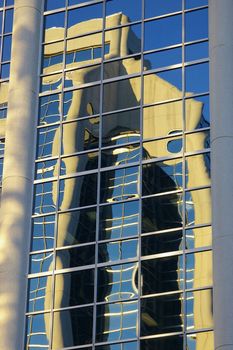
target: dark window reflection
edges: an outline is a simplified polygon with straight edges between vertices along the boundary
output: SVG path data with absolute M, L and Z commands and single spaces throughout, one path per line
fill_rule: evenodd
M 156 254 L 175 251 L 182 249 L 182 232 L 181 230 L 177 230 L 175 231 L 171 231 L 162 233 L 158 233 L 154 235 L 144 236 L 142 236 L 141 241 L 141 252 L 143 256 L 151 255 Z
M 144 295 L 158 293 L 173 291 L 178 290 L 182 290 L 184 278 L 183 273 L 183 256 L 171 256 L 173 257 L 168 257 L 157 259 L 143 261 L 141 262 L 142 286 L 142 292 Z
M 168 195 L 157 197 L 143 199 L 142 206 L 142 232 L 149 232 L 174 228 L 182 226 L 182 210 L 181 195 L 177 194 Z
M 84 270 L 82 271 L 77 271 L 69 273 L 61 274 L 56 275 L 55 280 L 55 308 L 60 308 L 77 305 L 84 304 L 92 303 L 94 298 L 94 270 Z
M 87 245 L 89 246 L 85 246 L 77 247 L 69 249 L 61 250 L 57 250 L 56 255 L 56 269 L 65 268 L 71 268 L 81 266 L 90 265 L 95 263 L 95 246 L 93 245 Z
M 92 337 L 93 307 L 83 307 L 54 313 L 53 336 L 52 349 L 59 349 L 65 347 L 73 346 L 78 345 L 83 345 L 92 343 Z
M 161 296 L 153 298 L 142 299 L 141 304 L 141 336 L 166 333 L 178 332 L 182 332 L 183 327 L 182 312 L 182 300 L 180 294 L 176 294 L 170 295 Z
M 104 262 L 134 258 L 138 257 L 138 240 L 136 239 L 129 239 L 131 240 L 115 241 L 107 243 L 103 243 L 99 245 L 99 254 L 98 256 L 99 262 Z
M 71 245 L 81 243 L 93 242 L 95 240 L 96 224 L 96 208 L 89 208 L 91 209 L 86 209 L 64 213 L 58 216 L 58 232 L 57 245 L 58 247 L 63 246 Z

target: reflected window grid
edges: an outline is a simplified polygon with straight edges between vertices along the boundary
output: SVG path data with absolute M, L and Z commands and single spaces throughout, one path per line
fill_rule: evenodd
M 105 342 L 109 344 L 114 341 L 121 341 L 119 349 L 129 350 L 124 340 L 138 336 L 138 324 L 135 315 L 138 311 L 138 305 L 132 302 L 132 307 L 115 302 L 124 299 L 129 299 L 133 296 L 130 292 L 133 284 L 136 289 L 140 286 L 143 273 L 151 273 L 148 269 L 143 272 L 137 268 L 138 258 L 143 263 L 147 263 L 152 269 L 160 269 L 163 261 L 165 265 L 172 260 L 171 270 L 167 269 L 167 275 L 158 273 L 155 278 L 160 278 L 160 282 L 165 288 L 163 292 L 165 301 L 169 289 L 178 290 L 182 293 L 180 298 L 172 299 L 173 317 L 177 311 L 182 309 L 174 324 L 169 324 L 171 316 L 166 308 L 161 319 L 161 329 L 156 329 L 154 317 L 160 317 L 153 312 L 153 308 L 158 304 L 159 296 L 154 297 L 146 295 L 142 297 L 142 307 L 139 311 L 141 328 L 141 335 L 145 337 L 150 334 L 164 334 L 163 327 L 168 331 L 174 327 L 182 327 L 178 330 L 183 333 L 182 326 L 189 333 L 195 331 L 195 337 L 191 335 L 187 339 L 187 344 L 195 344 L 194 338 L 200 336 L 199 332 L 203 327 L 212 328 L 211 320 L 206 320 L 204 326 L 194 326 L 198 322 L 197 317 L 194 313 L 194 307 L 195 297 L 201 293 L 207 298 L 211 298 L 211 292 L 207 288 L 211 287 L 211 283 L 198 284 L 196 275 L 199 264 L 200 256 L 211 247 L 211 233 L 207 225 L 212 222 L 206 217 L 203 222 L 199 222 L 196 217 L 196 198 L 203 192 L 208 199 L 210 183 L 207 178 L 201 182 L 194 181 L 192 173 L 187 171 L 197 164 L 201 164 L 205 169 L 209 170 L 209 157 L 203 153 L 204 148 L 208 148 L 208 141 L 202 149 L 190 146 L 197 136 L 203 137 L 204 128 L 209 128 L 208 115 L 202 106 L 202 117 L 198 124 L 188 125 L 188 116 L 190 105 L 194 100 L 190 93 L 194 93 L 194 99 L 200 102 L 195 105 L 200 109 L 208 92 L 208 86 L 204 81 L 201 87 L 195 85 L 194 77 L 199 69 L 198 74 L 202 74 L 201 67 L 207 66 L 206 46 L 201 44 L 206 43 L 207 35 L 205 31 L 205 19 L 207 7 L 193 11 L 193 5 L 192 0 L 182 0 L 183 7 L 174 8 L 168 4 L 167 8 L 160 7 L 160 13 L 149 11 L 152 1 L 146 0 L 146 19 L 144 23 L 145 27 L 172 22 L 177 26 L 177 36 L 166 42 L 149 42 L 144 57 L 144 64 L 151 74 L 157 74 L 160 83 L 165 79 L 176 88 L 172 97 L 162 96 L 151 99 L 148 103 L 144 101 L 148 106 L 163 105 L 171 99 L 177 99 L 182 101 L 182 113 L 181 120 L 186 119 L 186 128 L 185 130 L 183 124 L 176 127 L 176 132 L 182 130 L 182 136 L 166 139 L 171 131 L 162 130 L 159 135 L 155 134 L 151 138 L 163 142 L 166 150 L 159 153 L 160 162 L 156 159 L 158 155 L 155 147 L 145 144 L 146 149 L 140 151 L 145 153 L 143 164 L 149 168 L 143 175 L 141 180 L 136 180 L 141 171 L 142 163 L 141 155 L 126 146 L 132 142 L 139 142 L 142 146 L 142 130 L 133 128 L 122 119 L 121 124 L 122 131 L 111 129 L 110 123 L 105 123 L 105 128 L 100 130 L 100 137 L 105 138 L 106 142 L 99 150 L 99 155 L 102 159 L 101 167 L 109 167 L 106 172 L 101 171 L 101 175 L 104 179 L 103 174 L 110 174 L 102 182 L 101 187 L 97 190 L 105 192 L 105 198 L 102 203 L 98 204 L 103 217 L 96 217 L 100 227 L 98 254 L 95 266 L 98 271 L 98 285 L 100 297 L 94 296 L 94 304 L 97 304 L 97 318 L 94 322 L 96 338 L 92 340 L 92 334 L 86 335 L 90 342 Z M 159 227 L 152 217 L 156 209 L 151 207 L 151 214 L 143 219 L 146 230 L 142 236 L 147 235 L 149 242 L 158 242 L 159 248 L 147 252 L 146 257 L 138 256 L 137 242 L 135 238 L 134 253 L 130 257 L 126 243 L 131 241 L 126 238 L 134 236 L 141 236 L 138 227 L 141 214 L 141 210 L 134 212 L 135 207 L 132 200 L 135 195 L 143 202 L 148 198 L 156 198 L 160 195 L 162 200 L 156 202 L 160 203 L 157 209 L 166 219 L 164 223 L 164 233 L 158 234 L 163 226 Z M 53 82 L 49 86 L 50 91 L 42 94 L 47 101 L 40 106 L 47 112 L 41 113 L 41 124 L 59 123 L 62 113 L 61 102 L 63 98 L 64 91 L 73 91 L 72 85 L 68 88 L 61 87 L 61 96 L 52 98 L 51 91 L 58 86 L 55 77 Z M 57 160 L 51 159 L 53 142 L 53 136 L 47 135 L 41 143 L 41 157 L 46 157 L 46 161 L 41 163 L 38 174 L 53 174 L 55 170 L 59 172 L 59 168 L 56 164 Z M 103 58 L 107 60 L 111 51 L 111 44 L 105 42 L 105 52 L 101 54 L 97 47 L 95 55 L 95 46 L 91 46 L 88 50 L 70 52 L 67 58 L 71 65 L 88 59 Z M 106 16 L 114 14 L 118 6 L 121 11 L 125 5 L 124 11 L 130 18 L 127 24 L 143 22 L 140 11 L 140 1 L 137 1 L 137 5 L 133 11 L 128 4 L 116 0 L 112 2 L 106 2 Z M 139 77 L 148 76 L 145 72 L 135 70 L 132 74 L 125 60 L 125 73 L 119 69 L 119 73 L 110 73 L 108 82 L 115 82 L 116 90 L 123 81 L 130 87 L 129 80 L 118 80 L 123 74 L 135 77 L 134 72 L 141 72 Z M 33 260 L 35 265 L 38 254 L 38 268 L 43 277 L 43 267 L 50 254 L 45 252 L 51 243 L 42 244 L 38 243 L 38 253 Z M 184 56 L 178 59 L 178 49 L 182 46 L 180 20 L 182 16 L 186 18 L 186 30 L 185 37 L 188 42 L 185 46 L 185 59 L 191 63 L 186 66 L 183 60 Z M 174 229 L 181 227 L 183 234 L 169 234 L 172 228 L 168 228 L 172 218 L 166 218 L 166 206 L 175 207 L 175 202 L 177 207 L 173 213 L 176 217 Z M 172 251 L 163 250 L 163 240 L 166 234 L 166 239 L 176 242 L 176 249 L 181 248 L 181 254 L 174 253 L 173 258 L 168 258 Z M 134 107 L 126 101 L 116 106 L 113 101 L 112 105 L 108 112 L 121 109 L 128 109 L 128 115 L 134 114 Z M 162 183 L 169 178 L 169 182 L 164 187 L 165 192 L 181 190 L 183 195 L 174 200 L 174 194 L 167 195 L 168 200 L 164 202 L 161 195 L 163 191 Z M 69 6 L 77 5 L 77 10 L 83 8 L 84 14 L 87 9 L 84 1 L 70 0 L 61 6 L 67 12 Z M 43 200 L 47 206 L 45 196 L 51 196 L 53 190 L 43 191 L 38 190 L 38 200 L 41 216 L 43 212 Z M 125 175 L 129 171 L 131 162 L 138 162 L 140 166 L 133 174 L 133 179 L 129 175 L 125 176 L 117 174 L 116 168 L 120 166 Z M 194 21 L 198 13 L 203 20 L 203 27 L 196 31 L 190 32 L 190 27 L 187 23 Z M 132 265 L 133 275 L 126 276 L 127 265 L 119 265 L 122 259 L 126 261 L 130 258 L 136 259 Z M 160 183 L 149 186 L 149 180 L 156 174 L 156 166 L 163 165 L 160 171 Z M 133 183 L 142 186 L 147 185 L 147 191 L 141 199 L 141 193 L 136 191 L 136 187 L 129 190 L 126 188 Z M 55 55 L 46 57 L 45 66 L 54 65 L 61 59 Z M 76 225 L 79 215 L 73 215 L 68 205 L 66 216 L 70 216 L 70 225 Z M 70 314 L 63 312 L 64 318 L 68 320 L 79 314 L 81 320 L 83 307 L 76 312 Z M 86 102 L 86 116 L 95 114 L 93 103 Z M 78 345 L 84 345 L 80 334 L 80 339 L 67 340 L 67 346 Z M 60 7 L 53 7 L 52 1 L 47 1 L 48 8 L 56 17 L 56 10 Z M 43 240 L 50 243 L 48 234 L 52 231 L 44 229 Z M 187 96 L 185 96 L 184 86 L 179 85 L 179 78 L 186 82 Z M 38 186 L 42 185 L 47 175 L 39 175 Z M 105 39 L 109 30 L 115 26 L 106 23 L 105 32 Z M 183 68 L 180 77 L 176 74 L 177 64 Z M 114 60 L 111 70 L 124 61 Z M 72 243 L 73 237 L 68 244 L 82 248 L 79 242 Z M 199 129 L 199 133 L 187 134 L 186 130 L 194 130 Z M 53 332 L 56 332 L 55 325 L 58 321 L 57 317 L 53 320 Z M 204 1 L 198 1 L 197 7 L 208 4 Z M 65 219 L 62 219 L 60 231 L 65 227 Z M 146 341 L 142 340 L 142 349 L 147 349 Z M 184 347 L 186 342 L 181 342 L 180 338 L 176 343 Z M 65 156 L 72 156 L 78 153 L 71 151 Z M 179 167 L 177 160 L 178 155 L 181 156 L 181 163 Z M 121 200 L 123 204 L 107 204 Z M 48 349 L 56 349 L 55 341 Z M 84 230 L 81 221 L 77 230 Z M 62 259 L 67 257 L 66 250 L 61 255 Z M 168 45 L 174 45 L 174 51 L 168 49 Z M 118 349 L 117 345 L 107 345 L 114 349 Z M 132 208 L 127 211 L 123 208 L 128 205 Z M 64 201 L 65 188 L 61 187 Z M 77 270 L 77 268 L 69 267 L 69 271 Z M 109 101 L 102 96 L 100 101 Z M 70 107 L 74 97 L 70 96 Z M 195 258 L 191 256 L 190 252 L 195 252 Z M 93 1 L 93 5 L 103 3 Z M 126 56 L 135 53 L 129 51 Z M 147 88 L 144 82 L 144 94 Z M 83 165 L 81 169 L 85 169 L 85 159 Z M 91 175 L 95 173 L 94 169 L 90 171 Z M 163 63 L 156 63 L 157 58 Z M 127 27 L 120 25 L 121 30 Z M 142 111 L 142 100 L 139 105 Z M 143 118 L 140 112 L 141 125 Z M 167 57 L 167 61 L 163 61 L 163 57 Z M 192 65 L 193 61 L 200 64 Z M 146 37 L 141 40 L 146 43 Z M 90 86 L 95 86 L 95 83 L 90 83 Z M 137 95 L 135 87 L 133 93 Z M 187 223 L 185 236 L 185 222 Z M 91 312 L 86 309 L 87 315 Z M 182 8 L 189 9 L 184 12 Z M 93 127 L 91 132 L 95 135 Z M 68 254 L 68 267 L 70 259 Z M 61 78 L 64 79 L 64 71 Z M 109 140 L 106 139 L 109 132 Z M 154 168 L 148 166 L 154 164 Z M 57 204 L 53 210 L 57 210 Z M 54 240 L 53 234 L 50 240 Z M 151 304 L 151 310 L 147 308 Z M 198 55 L 197 50 L 202 52 Z M 167 53 L 171 54 L 169 59 Z M 80 127 L 80 138 L 82 131 Z M 133 245 L 129 244 L 132 250 Z M 176 11 L 180 13 L 174 15 Z M 187 156 L 184 152 L 189 152 Z M 189 191 L 190 187 L 194 191 Z M 116 205 L 120 205 L 119 210 Z M 201 287 L 201 291 L 196 290 Z M 104 301 L 99 300 L 104 297 Z M 47 131 L 45 127 L 45 136 Z

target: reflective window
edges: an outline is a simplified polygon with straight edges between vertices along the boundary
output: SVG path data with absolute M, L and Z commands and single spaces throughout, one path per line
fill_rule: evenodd
M 62 180 L 60 182 L 59 205 L 59 209 L 63 210 L 96 204 L 97 198 L 97 174 L 88 174 L 88 175 Z
M 192 61 L 200 59 L 208 58 L 209 53 L 208 52 L 208 42 L 206 41 L 207 42 L 203 42 L 185 46 L 185 60 L 188 61 Z
M 104 112 L 108 112 L 114 110 L 122 109 L 127 108 L 138 106 L 140 101 L 140 77 L 138 78 L 133 78 L 110 83 L 104 85 L 103 108 Z M 113 98 L 118 90 L 118 98 Z M 124 92 L 127 91 L 127 94 Z
M 197 350 L 198 350 L 199 344 L 205 344 L 205 346 L 207 346 L 209 350 L 214 350 L 214 333 L 212 332 L 199 332 L 199 333 L 187 335 L 187 345 L 190 349 Z
M 51 95 L 45 96 L 40 98 L 39 113 L 40 124 L 42 125 L 46 125 L 52 123 L 58 122 L 60 121 L 61 107 L 61 96 L 58 94 L 53 94 L 55 95 Z
M 79 345 L 83 345 L 92 343 L 92 331 L 93 311 L 93 307 L 81 307 L 83 308 L 78 308 L 57 312 L 54 313 L 53 332 L 52 349 L 59 349 L 62 347 L 66 347 Z
M 66 246 L 82 243 L 91 242 L 95 240 L 96 224 L 96 208 L 91 208 L 89 209 L 83 209 L 78 211 L 74 211 L 61 214 L 59 214 L 58 219 L 58 230 L 57 247 Z
M 68 28 L 70 28 L 70 31 L 74 32 L 76 34 L 77 30 L 74 26 L 78 24 L 79 24 L 79 29 L 81 33 L 82 34 L 97 30 L 93 27 L 89 27 L 91 26 L 86 27 L 84 22 L 94 19 L 98 18 L 102 18 L 103 12 L 102 7 L 102 3 L 83 7 L 76 8 L 78 9 L 70 10 L 68 12 Z M 101 26 L 99 29 L 102 30 Z
M 119 204 L 111 205 L 104 206 L 100 208 L 100 235 L 99 239 L 121 238 L 130 237 L 128 236 L 138 235 L 139 225 L 139 205 L 138 201 L 128 202 Z
M 213 322 L 212 299 L 212 289 L 207 289 L 203 290 L 192 292 L 187 293 L 186 308 L 187 312 L 186 319 L 187 324 L 186 326 L 188 330 L 207 328 L 213 328 Z
M 174 49 L 170 49 L 166 50 L 158 51 L 144 55 L 144 66 L 145 66 L 149 69 L 157 69 L 159 68 L 168 66 L 178 64 L 182 62 L 182 49 L 180 48 L 176 48 Z
M 27 312 L 33 312 L 40 311 L 48 309 L 50 309 L 51 305 L 52 297 L 52 291 L 51 286 L 52 280 L 52 276 L 47 276 L 45 277 L 40 277 L 29 279 L 28 296 Z
M 147 198 L 143 199 L 142 204 L 142 232 L 151 232 L 161 230 L 176 228 L 182 226 L 182 203 L 180 194 L 173 194 L 171 195 L 166 195 L 157 197 Z
M 52 125 L 54 126 L 49 126 L 42 128 L 38 129 L 38 139 L 37 144 L 38 142 L 37 149 L 37 159 L 44 158 L 51 156 L 56 156 L 58 155 L 60 134 L 59 125 Z
M 156 49 L 177 44 L 182 43 L 182 17 L 183 16 L 179 15 L 169 17 L 160 19 L 158 19 L 153 21 L 145 22 L 144 50 L 149 50 Z M 153 33 L 153 35 L 150 34 Z
M 41 214 L 46 213 L 55 212 L 56 208 L 56 204 L 57 200 L 56 196 L 57 190 L 57 182 L 55 181 L 53 182 L 46 182 L 41 184 L 37 184 L 35 187 L 34 198 L 34 209 L 33 213 L 36 214 Z
M 213 245 L 212 244 L 212 231 L 211 226 L 208 226 L 204 227 L 200 227 L 193 229 L 186 230 L 186 245 L 187 249 L 191 249 L 209 246 Z
M 98 296 L 98 301 L 102 301 L 111 302 L 118 301 L 126 299 L 131 299 L 137 297 L 138 293 L 138 263 L 131 263 L 133 264 L 116 265 L 108 266 L 105 268 L 98 268 Z
M 142 299 L 141 304 L 141 336 L 149 335 L 167 333 L 177 332 L 181 332 L 183 328 L 182 305 L 182 299 L 181 294 L 176 294 L 170 295 L 161 296 L 153 298 Z
M 111 166 L 115 166 L 137 162 L 139 162 L 140 158 L 140 148 L 139 144 L 134 144 L 136 145 L 129 145 L 118 148 L 113 148 L 102 151 L 101 158 L 102 163 L 102 167 Z
M 175 70 L 170 70 L 162 72 L 156 74 L 144 75 L 144 103 L 147 104 L 165 101 L 173 99 L 178 99 L 182 97 L 182 82 L 182 69 L 173 69 Z
M 187 66 L 185 69 L 185 81 L 186 89 L 187 93 L 192 93 L 194 94 L 208 92 L 209 88 L 209 67 L 208 63 L 204 63 L 202 64 Z
M 211 195 L 210 188 L 206 188 L 208 189 L 203 189 L 194 191 L 190 191 L 186 192 L 186 204 L 185 208 L 186 218 L 186 225 L 192 226 L 193 225 L 202 224 L 206 224 L 211 222 Z M 202 213 L 202 215 L 199 214 Z
M 154 163 L 150 163 L 143 165 L 142 170 L 142 194 L 145 195 L 175 190 L 182 189 L 182 163 L 181 159 L 176 159 L 172 161 Z
M 172 348 L 170 349 L 182 349 L 184 340 L 183 341 L 183 336 L 180 335 L 178 336 L 163 337 L 157 338 L 144 340 L 140 342 L 140 348 L 141 350 L 154 349 L 158 349 L 164 350 Z
M 145 295 L 149 294 L 160 293 L 178 290 L 182 290 L 184 284 L 183 267 L 183 259 L 182 255 L 180 256 L 175 256 L 143 261 L 141 262 L 142 286 L 142 293 Z
M 205 9 L 203 10 L 188 12 L 185 15 L 185 40 L 187 41 L 191 41 L 203 39 L 208 37 L 208 11 L 209 10 Z
M 31 248 L 33 251 L 42 250 L 53 248 L 54 244 L 55 215 L 50 215 L 48 216 L 43 216 L 36 218 L 33 219 L 32 228 L 32 248 Z
M 53 251 L 49 251 L 49 252 L 38 253 L 36 254 L 30 255 L 30 265 L 29 272 L 35 274 L 33 273 L 47 272 L 51 270 L 53 266 L 52 264 L 53 262 Z
M 138 305 L 137 301 L 133 301 L 129 302 L 121 302 L 104 305 L 101 305 L 97 307 L 96 341 L 99 342 L 116 340 L 131 339 L 136 337 L 137 327 L 137 321 Z
M 75 90 L 64 93 L 63 116 L 63 120 L 70 120 L 80 118 L 80 117 L 91 116 L 99 113 L 100 93 L 100 89 L 99 84 L 95 86 L 89 87 L 83 89 Z M 94 125 L 94 119 L 93 122 Z M 96 122 L 97 124 L 97 119 Z
M 126 143 L 131 143 L 139 140 L 140 136 L 140 109 L 129 111 L 107 115 L 102 116 L 102 145 L 105 146 L 116 145 L 120 145 Z
M 186 186 L 187 188 L 204 186 L 209 186 L 210 184 L 210 170 L 209 166 L 208 159 L 211 155 L 209 153 L 205 153 L 203 154 L 202 154 L 190 157 L 186 157 L 186 168 L 187 172 L 186 177 Z M 197 174 L 203 174 L 203 176 L 193 176 L 194 168 L 197 172 Z M 199 137 L 203 136 L 204 135 L 200 134 Z
M 83 245 L 85 246 L 71 248 L 69 249 L 57 250 L 56 255 L 56 269 L 63 269 L 70 268 L 87 265 L 91 265 L 95 263 L 95 246 L 93 245 L 86 245 L 88 246 Z
M 33 347 L 38 349 L 42 345 L 44 349 L 48 350 L 50 330 L 49 326 L 50 324 L 50 313 L 45 313 L 47 314 L 43 314 L 31 315 L 27 317 L 26 335 L 27 337 L 26 341 L 26 345 L 27 349 L 29 349 Z
M 115 202 L 123 200 L 129 200 L 134 198 L 138 198 L 139 194 L 139 190 L 138 186 L 139 182 L 139 167 L 128 168 L 118 169 L 101 173 L 101 181 L 100 196 L 102 202 Z
M 74 153 L 96 148 L 98 147 L 99 137 L 99 118 L 93 118 L 81 120 L 76 122 L 63 124 L 63 135 L 62 139 L 63 153 L 68 155 Z
M 208 5 L 208 0 L 185 0 L 185 6 L 188 10 L 188 8 L 192 8 L 200 6 Z
M 92 303 L 94 298 L 94 270 L 83 270 L 81 271 L 76 271 L 68 273 L 60 274 L 55 275 L 55 298 L 54 303 L 55 308 L 61 308 L 65 307 Z M 63 261 L 67 258 L 66 254 L 63 254 L 63 259 L 59 259 L 60 268 L 64 266 Z
M 123 260 L 132 258 L 136 258 L 138 255 L 138 240 L 136 239 L 128 239 L 130 240 L 125 240 L 108 242 L 100 244 L 99 243 L 98 250 L 98 261 L 101 262 L 108 262 L 119 260 Z
M 46 0 L 45 7 L 45 11 L 52 10 L 60 8 L 65 7 L 66 1 L 67 0 L 55 0 L 57 1 L 51 0 Z
M 168 252 L 177 251 L 182 249 L 182 231 L 180 230 L 174 230 L 166 232 L 150 235 L 142 236 L 141 239 L 141 252 L 142 256 L 146 256 L 163 253 Z
M 124 21 L 124 23 L 129 22 L 135 21 L 141 19 L 141 0 L 127 0 L 129 1 L 121 0 L 108 0 L 106 4 L 106 16 L 113 15 L 122 12 L 123 16 L 125 16 Z M 117 24 L 112 24 L 112 26 L 113 26 Z M 122 21 L 123 23 L 123 19 L 121 19 Z
M 182 10 L 182 0 L 175 0 L 177 1 L 171 0 L 165 0 L 167 1 L 161 0 L 145 0 L 145 17 L 151 17 L 158 16 Z
M 190 289 L 195 288 L 200 288 L 208 286 L 210 286 L 213 284 L 212 269 L 212 253 L 211 251 L 207 251 L 205 252 L 201 252 L 193 254 L 187 254 L 186 257 L 186 288 Z
M 98 152 L 92 152 L 88 153 L 84 153 L 76 156 L 70 157 L 66 157 L 62 158 L 61 168 L 60 169 L 60 173 L 63 175 L 75 173 L 79 173 L 85 171 L 93 170 L 98 168 Z

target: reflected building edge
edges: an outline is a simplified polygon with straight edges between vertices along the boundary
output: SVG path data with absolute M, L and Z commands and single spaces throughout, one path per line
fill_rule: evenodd
M 198 129 L 206 123 L 202 115 L 203 104 L 191 96 L 186 100 L 185 111 L 182 104 L 183 93 L 174 85 L 153 73 L 104 83 L 103 89 L 103 114 L 99 118 L 100 106 L 99 86 L 83 87 L 78 86 L 101 81 L 101 59 L 98 49 L 102 47 L 102 32 L 79 38 L 69 39 L 77 33 L 84 34 L 87 27 L 102 30 L 102 19 L 95 19 L 90 22 L 84 22 L 69 28 L 67 44 L 67 66 L 70 70 L 65 73 L 65 86 L 78 88 L 67 94 L 69 100 L 64 108 L 59 93 L 56 103 L 58 116 L 66 111 L 62 126 L 44 126 L 39 147 L 39 157 L 56 156 L 61 152 L 62 158 L 50 167 L 43 163 L 41 171 L 45 179 L 48 171 L 52 177 L 63 176 L 60 180 L 59 195 L 57 181 L 53 181 L 47 193 L 43 188 L 36 194 L 34 214 L 44 214 L 48 205 L 59 209 L 56 261 L 56 271 L 79 266 L 80 262 L 87 267 L 78 271 L 58 271 L 55 278 L 55 288 L 52 290 L 52 275 L 43 284 L 41 298 L 45 301 L 41 310 L 50 310 L 53 290 L 54 290 L 54 310 L 77 306 L 81 306 L 54 312 L 52 335 L 52 349 L 92 344 L 95 283 L 97 291 L 96 302 L 96 342 L 122 341 L 141 337 L 212 328 L 212 298 L 211 289 L 186 292 L 187 279 L 191 276 L 193 289 L 212 286 L 211 254 L 196 254 L 189 268 L 185 251 L 187 242 L 184 233 L 186 228 L 197 226 L 191 234 L 193 248 L 211 246 L 211 231 L 209 226 L 200 226 L 211 222 L 209 161 L 207 153 L 201 153 L 197 158 L 185 157 L 184 151 L 188 149 L 190 153 L 205 149 L 208 136 L 207 131 L 199 131 L 184 138 L 184 118 L 187 130 Z M 105 51 L 104 58 L 124 57 L 141 51 L 141 40 L 127 27 L 106 31 L 104 47 Z M 44 56 L 44 74 L 54 73 L 42 78 L 42 92 L 59 89 L 63 76 L 61 63 L 55 63 L 63 49 L 64 41 L 46 45 Z M 141 58 L 133 57 L 126 60 L 113 61 L 103 66 L 105 79 L 130 75 L 141 71 Z M 183 349 L 184 336 L 179 335 L 158 339 L 145 339 L 141 341 L 141 349 Z M 197 350 L 213 349 L 213 336 L 210 331 L 193 334 Z M 96 219 L 98 214 L 98 255 L 97 282 L 95 272 L 95 252 L 91 244 L 88 249 L 76 249 L 69 246 L 96 242 Z M 106 18 L 106 28 L 129 22 L 124 14 L 115 14 Z M 46 31 L 45 41 L 63 39 L 63 28 L 53 28 Z M 44 337 L 50 339 L 50 317 L 45 313 L 44 324 Z M 144 104 L 165 102 L 154 106 L 141 108 L 141 86 L 142 82 L 144 86 Z M 44 125 L 50 119 L 47 113 L 52 102 L 49 98 L 44 107 Z M 39 232 L 45 232 L 47 223 L 38 221 Z M 28 349 L 30 345 L 32 323 L 28 321 Z M 143 65 L 143 72 L 150 71 L 150 63 L 147 59 Z M 40 268 L 49 260 L 45 254 L 40 260 Z M 113 349 L 113 345 L 104 345 L 101 349 L 108 350 Z M 134 108 L 128 111 L 113 112 L 125 108 Z M 101 165 L 98 151 L 101 145 Z M 46 271 L 54 269 L 52 262 Z M 203 190 L 195 190 L 201 184 Z M 101 204 L 96 213 L 96 204 Z M 143 110 L 143 121 L 139 116 Z M 32 297 L 31 303 L 37 305 Z M 139 312 L 139 298 L 141 307 Z

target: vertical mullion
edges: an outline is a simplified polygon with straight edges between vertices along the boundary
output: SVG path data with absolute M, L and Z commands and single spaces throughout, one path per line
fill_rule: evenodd
M 137 341 L 138 339 L 137 348 L 140 349 L 141 325 L 141 307 L 142 285 L 141 259 L 141 243 L 142 221 L 142 168 L 143 146 L 143 113 L 144 91 L 144 77 L 143 73 L 144 69 L 143 70 L 144 64 L 144 57 L 143 53 L 144 49 L 144 32 L 145 4 L 145 0 L 141 0 L 141 58 L 141 64 L 140 79 L 141 87 L 140 110 L 140 124 L 139 122 L 140 128 L 140 149 L 139 172 L 139 180 L 140 184 L 139 197 L 139 212 L 138 221 L 139 219 L 138 228 L 138 285 L 138 334 Z
M 98 269 L 98 245 L 100 214 L 100 195 L 101 173 L 101 155 L 102 133 L 102 124 L 103 102 L 103 84 L 104 66 L 103 64 L 105 51 L 104 48 L 105 39 L 106 7 L 106 0 L 103 0 L 102 5 L 102 41 L 101 54 L 100 77 L 100 90 L 99 113 L 99 136 L 98 165 L 97 188 L 97 199 L 96 204 L 97 202 L 96 213 L 96 233 L 95 256 L 95 260 L 94 283 L 94 299 L 93 314 L 93 318 L 92 349 L 95 350 L 96 335 L 97 313 L 97 299 Z

